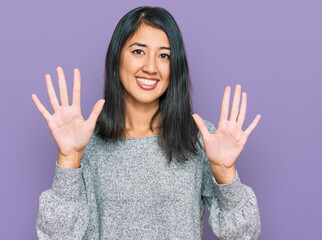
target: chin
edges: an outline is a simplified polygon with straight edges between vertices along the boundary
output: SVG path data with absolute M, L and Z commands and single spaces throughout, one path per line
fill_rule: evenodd
M 159 98 L 139 98 L 141 99 L 136 99 L 137 102 L 144 104 L 146 104 L 159 103 Z
M 159 97 L 153 97 L 150 95 L 145 95 L 147 96 L 141 95 L 136 96 L 125 94 L 125 102 L 131 102 L 137 104 L 149 104 L 158 103 L 159 101 Z

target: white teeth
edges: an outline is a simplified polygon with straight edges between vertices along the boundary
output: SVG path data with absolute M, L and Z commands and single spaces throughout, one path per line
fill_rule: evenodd
M 136 78 L 137 80 L 138 81 L 143 84 L 146 85 L 153 85 L 157 83 L 157 80 L 150 80 L 142 78 Z

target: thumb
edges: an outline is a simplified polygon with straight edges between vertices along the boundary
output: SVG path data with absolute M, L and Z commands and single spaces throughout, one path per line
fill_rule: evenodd
M 192 117 L 193 117 L 195 121 L 197 126 L 198 126 L 199 130 L 201 133 L 202 137 L 204 140 L 208 138 L 210 134 L 202 118 L 197 114 L 193 114 Z
M 104 99 L 100 99 L 94 106 L 94 107 L 88 119 L 87 120 L 91 126 L 95 126 L 96 122 L 97 119 L 102 109 L 105 102 L 105 100 Z

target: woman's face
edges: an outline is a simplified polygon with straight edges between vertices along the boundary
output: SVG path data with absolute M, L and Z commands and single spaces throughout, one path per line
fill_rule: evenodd
M 170 44 L 167 35 L 162 30 L 154 28 L 144 24 L 141 24 L 137 31 L 125 44 L 121 52 L 120 65 L 120 74 L 121 82 L 125 90 L 124 93 L 126 103 L 131 102 L 135 104 L 148 104 L 152 103 L 159 104 L 159 98 L 166 90 L 169 84 L 170 68 Z

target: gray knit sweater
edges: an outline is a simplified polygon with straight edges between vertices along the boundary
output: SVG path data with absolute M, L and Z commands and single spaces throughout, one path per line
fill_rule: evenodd
M 161 240 L 198 240 L 203 238 L 204 204 L 208 208 L 210 215 L 208 222 L 218 239 L 257 239 L 260 232 L 260 217 L 255 194 L 251 188 L 241 183 L 238 174 L 230 184 L 218 184 L 213 175 L 205 151 L 200 148 L 198 156 L 189 155 L 189 161 L 183 164 L 173 160 L 169 166 L 167 160 L 158 145 L 157 135 L 140 138 L 125 138 L 124 142 L 112 143 L 107 143 L 93 134 L 89 143 L 84 150 L 81 167 L 77 169 L 67 169 L 56 164 L 55 176 L 51 188 L 43 192 L 39 199 L 39 210 L 36 225 L 37 234 L 39 239 L 72 240 L 124 239 Z M 210 132 L 214 132 L 215 128 L 212 123 L 205 121 L 207 127 Z

